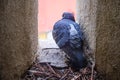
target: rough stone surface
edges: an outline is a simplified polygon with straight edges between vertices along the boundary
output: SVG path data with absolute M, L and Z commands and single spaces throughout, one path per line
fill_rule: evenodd
M 39 48 L 38 54 L 38 58 L 37 58 L 40 63 L 44 62 L 48 62 L 49 63 L 53 66 L 60 68 L 64 67 L 68 67 L 67 66 L 65 62 L 66 57 L 65 59 L 65 53 L 61 50 L 58 48 L 45 48 L 41 50 Z
M 114 0 L 116 1 L 110 0 L 77 0 L 77 18 L 78 22 L 82 24 L 83 25 L 83 29 L 85 33 L 86 39 L 87 44 L 88 44 L 95 54 L 95 58 L 97 70 L 104 75 L 105 80 L 119 80 L 120 72 L 120 20 L 120 0 Z
M 87 55 L 88 60 L 90 60 L 94 65 L 95 63 L 95 56 L 96 42 L 96 18 L 97 4 L 97 0 L 77 0 L 77 5 L 76 3 L 77 7 L 76 5 L 77 10 L 76 14 L 77 16 L 76 20 L 81 26 L 83 30 L 85 38 L 84 43 L 84 50 L 86 57 Z
M 22 75 L 26 69 L 30 66 L 33 61 L 34 57 L 34 53 L 36 53 L 37 47 L 37 0 L 0 0 L 0 80 L 20 80 L 21 73 Z
M 95 32 L 96 28 L 95 29 L 96 25 L 96 13 L 97 7 L 96 9 L 97 4 L 97 0 L 77 0 L 77 5 L 76 3 L 77 7 L 76 5 L 77 9 L 77 13 L 76 11 L 77 18 L 76 18 L 78 23 L 80 24 L 84 32 L 85 37 L 86 39 L 86 43 L 85 41 L 86 46 L 87 46 L 94 51 L 95 50 L 96 42 L 96 36 L 95 38 L 96 30 Z
M 97 34 L 96 41 L 96 63 L 98 70 L 104 74 L 105 74 L 106 80 L 120 80 L 120 0 L 98 0 L 97 13 L 97 21 L 96 30 Z

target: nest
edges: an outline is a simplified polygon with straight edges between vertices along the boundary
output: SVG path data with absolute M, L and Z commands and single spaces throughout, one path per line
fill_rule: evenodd
M 86 73 L 77 72 L 73 72 L 70 68 L 57 68 L 52 66 L 48 63 L 38 63 L 37 61 L 35 62 L 34 62 L 32 66 L 24 73 L 26 74 L 23 74 L 22 79 L 23 80 L 103 80 L 102 78 L 98 76 L 96 71 L 93 72 L 93 76 L 91 73 L 91 70 L 89 69 L 88 68 Z

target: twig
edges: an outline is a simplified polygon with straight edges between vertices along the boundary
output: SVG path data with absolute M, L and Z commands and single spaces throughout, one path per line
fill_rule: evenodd
M 78 79 L 81 75 L 82 74 L 80 74 L 75 76 L 70 80 L 74 80 Z
M 93 61 L 92 68 L 91 75 L 91 79 L 89 80 L 93 80 L 94 70 L 95 63 Z
M 29 70 L 29 72 L 35 74 L 33 75 L 44 74 L 48 76 L 50 75 L 50 74 L 46 72 L 35 71 L 33 70 Z
M 62 80 L 68 75 L 70 71 L 67 71 L 62 77 L 60 80 Z
M 85 75 L 83 78 L 82 76 L 82 80 L 86 80 Z
M 37 64 L 35 64 L 35 67 L 39 68 L 39 70 L 45 71 L 43 67 L 42 67 Z
M 47 63 L 46 62 L 47 65 L 50 69 L 56 76 L 60 78 L 61 76 L 55 72 L 53 68 Z
M 47 80 L 52 77 L 53 77 L 53 75 L 50 75 L 44 79 Z

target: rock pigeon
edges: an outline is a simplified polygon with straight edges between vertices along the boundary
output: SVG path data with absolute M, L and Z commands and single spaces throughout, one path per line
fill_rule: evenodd
M 70 66 L 73 71 L 79 71 L 81 69 L 86 67 L 88 63 L 87 60 L 84 55 L 83 46 L 83 42 L 84 38 L 83 33 L 79 25 L 79 23 L 78 25 L 75 21 L 74 15 L 72 13 L 68 12 L 64 12 L 62 16 L 62 19 L 58 21 L 54 24 L 52 32 L 53 38 L 60 49 L 64 51 L 66 54 L 67 59 L 66 64 L 67 62 L 68 66 Z

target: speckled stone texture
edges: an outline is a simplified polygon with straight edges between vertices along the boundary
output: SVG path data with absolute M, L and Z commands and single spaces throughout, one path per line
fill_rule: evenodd
M 77 14 L 76 20 L 81 26 L 84 32 L 84 34 L 86 38 L 86 43 L 87 41 L 86 45 L 90 47 L 90 49 L 95 50 L 96 42 L 96 35 L 95 37 L 96 31 L 95 33 L 96 27 L 95 29 L 96 25 L 96 13 L 97 7 L 96 9 L 97 4 L 97 0 L 77 0 L 76 8 L 77 8 L 76 12 L 77 10 L 76 14 L 77 12 L 76 16 Z
M 96 63 L 97 67 L 100 72 L 104 72 L 102 73 L 105 74 L 106 80 L 120 80 L 120 0 L 98 0 L 97 13 L 97 21 L 96 30 L 97 34 L 96 41 Z
M 80 25 L 82 27 L 84 34 L 85 38 L 84 43 L 84 51 L 88 59 L 89 60 L 94 63 L 95 61 L 95 57 L 94 55 L 96 47 L 96 14 L 97 6 L 96 8 L 97 4 L 97 0 L 77 0 L 76 8 L 77 8 L 76 12 L 77 10 L 76 14 L 77 12 L 76 16 L 77 14 L 76 20 Z
M 37 49 L 37 40 L 38 42 L 37 35 L 38 31 L 37 30 L 37 7 L 38 5 L 37 0 L 0 0 L 0 80 L 20 80 L 21 73 L 22 75 L 26 69 L 31 65 L 34 59 L 34 54 L 36 53 Z
M 84 29 L 85 34 L 86 38 L 86 40 L 88 44 L 95 54 L 95 58 L 97 70 L 104 75 L 105 80 L 119 80 L 120 74 L 120 0 L 85 0 L 77 0 L 77 19 L 79 23 L 81 23 Z

